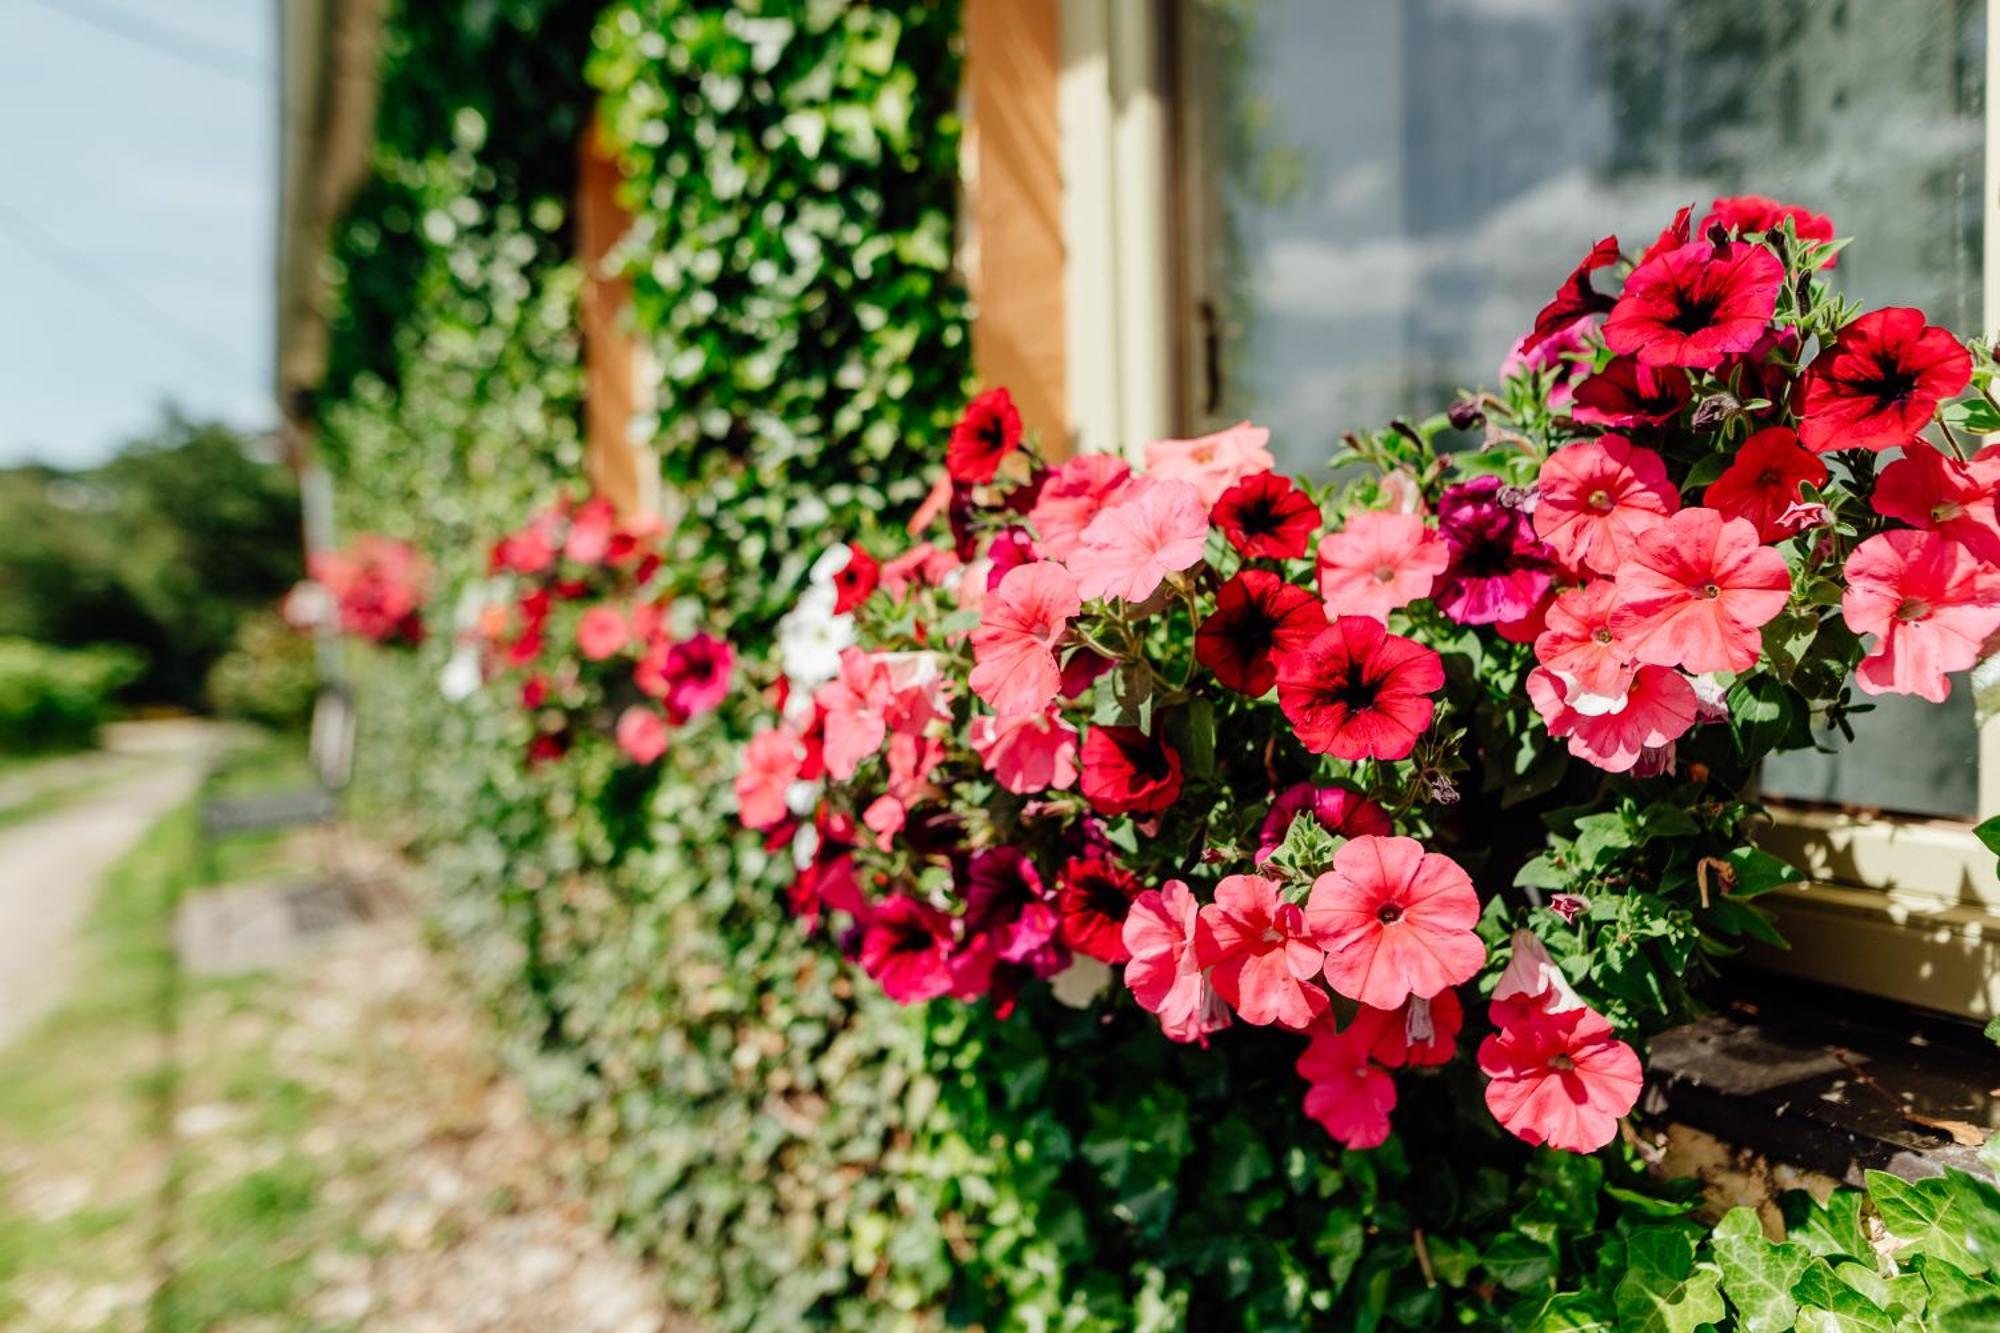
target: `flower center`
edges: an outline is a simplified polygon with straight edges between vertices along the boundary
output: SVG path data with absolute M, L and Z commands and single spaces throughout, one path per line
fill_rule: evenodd
M 1917 374 L 1901 366 L 1892 364 L 1879 366 L 1875 378 L 1856 380 L 1854 388 L 1887 404 L 1901 403 L 1916 389 L 1918 381 Z
M 1600 513 L 1610 512 L 1613 507 L 1612 497 L 1607 489 L 1601 487 L 1588 494 L 1587 503 L 1589 508 Z
M 1933 522 L 1942 523 L 1953 521 L 1963 517 L 1965 511 L 1961 505 L 1953 501 L 1944 501 L 1933 507 L 1929 512 Z
M 1721 590 L 1719 586 L 1712 581 L 1702 586 L 1701 595 L 1705 598 L 1711 600 L 1719 598 Z
M 1567 1071 L 1572 1070 L 1576 1067 L 1573 1060 L 1567 1053 L 1557 1053 L 1549 1058 L 1549 1067 L 1559 1071 Z
M 1609 646 L 1613 641 L 1613 636 L 1609 628 L 1599 627 L 1592 635 L 1592 640 L 1601 646 Z
M 1683 293 L 1681 303 L 1672 316 L 1665 321 L 1667 327 L 1681 334 L 1691 334 L 1705 330 L 1713 324 L 1720 301 L 1716 296 L 1704 293 Z
M 1785 482 L 1785 477 L 1774 468 L 1766 468 L 1756 479 L 1756 486 L 1760 489 L 1768 489 L 1780 486 Z
M 1927 600 L 1916 597 L 1904 598 L 1894 613 L 1894 618 L 1901 621 L 1909 622 L 1923 620 L 1931 614 L 1932 606 Z
M 1377 582 L 1385 585 L 1394 581 L 1395 571 L 1393 567 L 1386 565 L 1378 567 L 1374 572 L 1374 577 Z
M 1378 920 L 1384 924 L 1392 924 L 1402 919 L 1403 915 L 1403 909 L 1395 903 L 1385 903 L 1378 909 Z

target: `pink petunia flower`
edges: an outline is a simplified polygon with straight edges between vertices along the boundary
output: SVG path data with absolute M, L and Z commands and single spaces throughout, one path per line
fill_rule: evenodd
M 1985 563 L 2000 563 L 2000 513 L 1996 513 L 1996 494 L 2000 494 L 2000 445 L 1986 446 L 1965 463 L 1949 458 L 1924 442 L 1907 446 L 1902 457 L 1889 464 L 1880 474 L 1871 502 L 1878 513 L 1960 542 Z
M 1330 1002 L 1316 981 L 1324 961 L 1322 951 L 1315 946 L 1299 906 L 1282 900 L 1274 883 L 1254 874 L 1224 877 L 1215 890 L 1214 901 L 1201 909 L 1196 931 L 1197 959 L 1211 970 L 1212 985 L 1245 1022 L 1260 1026 L 1274 1024 L 1303 1030 Z
M 586 610 L 578 620 L 576 634 L 579 651 L 589 661 L 602 661 L 620 652 L 630 640 L 629 624 L 625 615 L 618 608 L 606 605 L 598 605 Z
M 968 724 L 967 741 L 1003 789 L 1019 794 L 1070 789 L 1078 778 L 1078 731 L 1062 718 L 1053 706 L 1040 713 L 1024 713 L 1005 716 L 979 715 Z
M 1114 597 L 1137 603 L 1150 597 L 1167 574 L 1186 569 L 1202 560 L 1208 529 L 1208 507 L 1193 487 L 1184 481 L 1149 481 L 1092 519 L 1067 563 L 1083 599 Z
M 974 692 L 1002 715 L 1039 714 L 1056 698 L 1062 680 L 1054 650 L 1081 605 L 1075 578 L 1062 565 L 1045 561 L 1019 567 L 1009 572 L 983 603 L 980 625 L 970 633 L 975 663 L 968 680 Z
M 1335 786 L 1316 786 L 1307 781 L 1289 786 L 1276 797 L 1260 827 L 1255 862 L 1260 865 L 1271 858 L 1282 844 L 1296 818 L 1309 813 L 1330 833 L 1343 837 L 1393 833 L 1393 823 L 1381 806 L 1348 788 Z
M 1313 941 L 1326 951 L 1325 978 L 1337 993 L 1380 1009 L 1395 1009 L 1412 995 L 1427 999 L 1474 976 L 1485 959 L 1485 947 L 1473 930 L 1481 908 L 1469 876 L 1447 856 L 1425 851 L 1415 839 L 1364 835 L 1347 841 L 1334 855 L 1332 869 L 1315 880 L 1304 910 Z
M 1294 1064 L 1298 1074 L 1308 1082 L 1303 1111 L 1346 1149 L 1365 1149 L 1380 1146 L 1388 1137 L 1398 1093 L 1392 1077 L 1371 1060 L 1373 1028 L 1358 1018 L 1345 1030 L 1337 1030 L 1330 1016 L 1313 1024 L 1310 1043 Z
M 1027 516 L 1048 558 L 1066 561 L 1079 546 L 1084 530 L 1106 506 L 1117 501 L 1127 487 L 1131 476 L 1130 466 L 1114 454 L 1088 453 L 1071 458 L 1055 469 L 1044 481 Z
M 1221 431 L 1194 439 L 1163 439 L 1146 445 L 1147 476 L 1158 480 L 1186 482 L 1197 491 L 1204 514 L 1236 483 L 1253 474 L 1273 471 L 1277 462 L 1267 447 L 1270 431 L 1245 421 Z
M 1598 580 L 1584 587 L 1568 589 L 1557 595 L 1548 607 L 1542 632 L 1533 640 L 1537 659 L 1547 669 L 1574 682 L 1573 690 L 1608 701 L 1624 696 L 1635 668 L 1629 646 L 1613 627 L 1617 598 L 1615 585 L 1610 580 Z
M 1615 573 L 1636 537 L 1679 509 L 1679 496 L 1659 455 L 1615 434 L 1605 434 L 1594 440 L 1570 444 L 1556 451 L 1541 467 L 1538 482 L 1540 497 L 1532 516 L 1536 535 L 1570 568 Z
M 1477 1062 L 1490 1081 L 1485 1092 L 1486 1105 L 1501 1125 L 1527 1143 L 1577 1152 L 1595 1152 L 1616 1138 L 1618 1121 L 1635 1105 L 1643 1083 L 1641 1064 L 1632 1048 L 1616 1038 L 1607 1020 L 1587 1007 L 1554 1013 L 1535 1001 L 1501 1000 L 1490 1006 L 1496 1032 L 1481 1043 Z
M 1855 633 L 1878 635 L 1878 641 L 1856 669 L 1856 681 L 1866 693 L 1914 694 L 1941 703 L 1950 695 L 1947 673 L 1968 669 L 1978 660 L 1982 643 L 2000 627 L 2000 571 L 1979 561 L 1967 548 L 1936 533 L 1898 530 L 1871 536 L 1849 556 L 1845 568 L 1847 587 L 1842 600 L 1843 619 Z
M 1511 957 L 1496 984 L 1492 997 L 1496 1001 L 1515 999 L 1533 1002 L 1550 1012 L 1566 1012 L 1585 1005 L 1537 935 L 1532 930 L 1518 929 L 1511 936 Z
M 893 688 L 875 657 L 855 646 L 842 650 L 837 677 L 819 688 L 812 698 L 822 714 L 823 757 L 828 774 L 840 781 L 851 779 L 861 762 L 880 751 L 889 731 L 886 716 Z
M 622 711 L 615 728 L 615 739 L 620 749 L 636 763 L 643 766 L 652 764 L 663 755 L 668 746 L 669 726 L 667 718 L 654 708 L 633 704 Z
M 1802 485 L 1824 486 L 1829 475 L 1826 466 L 1814 454 L 1800 445 L 1794 432 L 1783 426 L 1762 429 L 1745 440 L 1724 472 L 1703 491 L 1702 503 L 1727 518 L 1748 520 L 1756 527 L 1760 542 L 1777 542 L 1796 533 L 1798 526 L 1790 517 L 1800 500 Z
M 741 769 L 733 782 L 741 820 L 746 827 L 761 830 L 775 827 L 791 816 L 786 798 L 794 783 L 799 781 L 807 759 L 806 747 L 799 735 L 783 727 L 773 727 L 755 734 L 744 749 Z
M 1447 566 L 1450 556 L 1444 540 L 1417 514 L 1365 511 L 1351 515 L 1340 531 L 1322 536 L 1317 552 L 1319 588 L 1329 617 L 1364 616 L 1386 622 L 1389 613 L 1430 594 L 1437 577 Z
M 1624 694 L 1608 706 L 1598 698 L 1591 713 L 1578 708 L 1576 693 L 1557 673 L 1540 666 L 1528 674 L 1528 696 L 1542 717 L 1552 738 L 1566 739 L 1570 753 L 1606 771 L 1620 773 L 1634 771 L 1649 753 L 1658 753 L 1692 728 L 1700 705 L 1692 685 L 1678 672 L 1662 666 L 1644 665 L 1636 669 Z
M 1125 965 L 1124 980 L 1140 1006 L 1158 1017 L 1165 1035 L 1178 1042 L 1205 1041 L 1206 1035 L 1230 1026 L 1230 1013 L 1213 988 L 1197 956 L 1196 938 L 1200 908 L 1185 882 L 1170 879 L 1162 889 L 1144 891 L 1131 903 L 1121 934 L 1130 961 Z
M 1383 1010 L 1361 1005 L 1353 1023 L 1369 1033 L 1369 1052 L 1371 1059 L 1388 1068 L 1440 1066 L 1449 1063 L 1455 1054 L 1457 1037 L 1463 1027 L 1463 1006 L 1456 990 L 1446 989 L 1429 998 L 1411 996 L 1398 1010 Z
M 1618 634 L 1629 639 L 1636 661 L 1663 666 L 1679 666 L 1692 673 L 1746 670 L 1757 662 L 1761 645 L 1759 630 L 1784 609 L 1790 595 L 1790 575 L 1782 555 L 1761 545 L 1754 525 L 1742 519 L 1726 519 L 1710 508 L 1686 508 L 1637 538 L 1629 559 L 1617 574 L 1618 604 L 1613 623 Z

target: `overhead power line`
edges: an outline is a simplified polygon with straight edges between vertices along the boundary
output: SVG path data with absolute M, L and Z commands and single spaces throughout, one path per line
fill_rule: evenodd
M 42 7 L 209 72 L 269 92 L 273 86 L 270 74 L 264 66 L 184 33 L 93 0 L 31 0 Z
M 97 264 L 87 253 L 71 246 L 0 199 L 0 230 L 33 254 L 122 307 L 136 319 L 228 375 L 256 377 L 249 367 L 232 351 Z

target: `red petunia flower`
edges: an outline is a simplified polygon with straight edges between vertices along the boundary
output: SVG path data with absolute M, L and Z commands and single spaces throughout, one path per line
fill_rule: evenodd
M 1616 587 L 1610 580 L 1598 580 L 1584 587 L 1565 590 L 1550 605 L 1543 630 L 1534 640 L 1535 655 L 1542 666 L 1574 683 L 1572 689 L 1608 702 L 1625 694 L 1635 668 L 1629 646 L 1615 629 Z
M 1247 477 L 1224 492 L 1211 511 L 1211 519 L 1244 558 L 1294 559 L 1304 555 L 1323 517 L 1317 505 L 1289 479 L 1267 471 Z
M 1616 434 L 1605 434 L 1594 440 L 1565 445 L 1545 460 L 1538 477 L 1539 500 L 1532 515 L 1535 532 L 1568 567 L 1609 574 L 1617 570 L 1634 538 L 1680 508 L 1679 496 L 1659 455 Z
M 848 543 L 846 548 L 849 554 L 846 564 L 833 574 L 833 584 L 836 590 L 835 614 L 848 614 L 858 607 L 874 592 L 880 581 L 880 565 L 857 543 Z
M 1818 453 L 1858 447 L 1877 451 L 1909 444 L 1928 425 L 1940 402 L 1959 394 L 1970 381 L 1972 362 L 1967 350 L 1949 330 L 1927 324 L 1922 311 L 1905 307 L 1891 307 L 1865 314 L 1839 331 L 1832 343 L 1822 348 L 1801 377 L 1796 403 L 1801 443 Z
M 1531 519 L 1518 504 L 1509 502 L 1498 477 L 1484 476 L 1448 487 L 1438 503 L 1439 531 L 1447 546 L 1449 561 L 1432 592 L 1433 601 L 1446 616 L 1460 624 L 1493 624 L 1520 620 L 1532 614 L 1552 583 L 1554 553 L 1535 536 Z
M 998 386 L 975 397 L 952 429 L 947 450 L 947 471 L 952 480 L 963 485 L 985 484 L 993 480 L 1002 462 L 1019 447 L 1022 437 L 1021 418 L 1008 390 Z
M 1279 704 L 1306 749 L 1350 761 L 1365 758 L 1395 760 L 1407 757 L 1435 714 L 1433 695 L 1444 683 L 1443 663 L 1436 652 L 1410 639 L 1388 633 L 1380 622 L 1364 617 L 1342 616 L 1299 651 L 1278 660 L 1277 680 Z
M 1132 955 L 1122 936 L 1134 900 L 1140 895 L 1143 887 L 1137 878 L 1106 856 L 1070 858 L 1059 873 L 1056 906 L 1061 919 L 1061 939 L 1076 952 L 1112 965 L 1128 962 Z
M 1794 534 L 1798 525 L 1786 516 L 1800 500 L 1802 485 L 1824 486 L 1828 478 L 1827 468 L 1814 454 L 1802 447 L 1791 429 L 1772 426 L 1754 433 L 1742 444 L 1726 470 L 1703 491 L 1703 504 L 1730 519 L 1742 519 L 1754 525 L 1761 543 L 1777 542 Z
M 1371 1059 L 1373 1029 L 1358 1018 L 1344 1031 L 1338 1030 L 1329 1016 L 1312 1025 L 1309 1045 L 1294 1064 L 1297 1072 L 1308 1084 L 1303 1111 L 1346 1149 L 1375 1148 L 1387 1140 L 1398 1095 L 1393 1078 Z
M 1539 667 L 1529 673 L 1527 684 L 1528 697 L 1542 717 L 1552 738 L 1566 740 L 1570 754 L 1611 773 L 1633 772 L 1649 753 L 1659 754 L 1692 727 L 1699 711 L 1699 700 L 1691 684 L 1680 673 L 1664 666 L 1638 666 L 1624 692 L 1609 702 L 1601 696 L 1580 697 L 1577 691 L 1549 668 Z M 1590 711 L 1577 706 L 1588 703 Z
M 1704 508 L 1685 509 L 1639 537 L 1617 580 L 1618 604 L 1613 623 L 1616 633 L 1630 640 L 1635 661 L 1663 666 L 1679 666 L 1692 673 L 1748 670 L 1758 659 L 1761 643 L 1758 631 L 1785 608 L 1791 590 L 1790 574 L 1782 556 L 1759 543 L 1754 525 Z
M 1333 786 L 1318 787 L 1307 781 L 1289 786 L 1276 797 L 1260 827 L 1255 862 L 1261 864 L 1271 858 L 1282 844 L 1296 818 L 1309 813 L 1330 833 L 1349 838 L 1366 834 L 1388 834 L 1394 831 L 1390 817 L 1378 804 L 1345 787 Z
M 1604 338 L 1613 352 L 1633 356 L 1645 365 L 1713 369 L 1728 355 L 1752 349 L 1769 325 L 1785 272 L 1782 262 L 1764 246 L 1740 242 L 1717 246 L 1699 240 L 1641 264 L 1627 278 L 1623 294 L 1605 321 Z
M 1257 875 L 1232 875 L 1217 884 L 1213 902 L 1201 908 L 1196 930 L 1197 962 L 1211 969 L 1211 984 L 1246 1023 L 1262 1026 L 1274 1024 L 1302 1030 L 1329 1007 L 1328 995 L 1316 984 L 1325 956 L 1315 947 L 1300 907 L 1282 899 L 1275 884 Z
M 1487 1106 L 1501 1125 L 1530 1145 L 1544 1144 L 1571 1152 L 1595 1152 L 1616 1137 L 1618 1121 L 1635 1105 L 1643 1083 L 1641 1064 L 1632 1048 L 1616 1038 L 1607 1020 L 1587 1007 L 1555 1013 L 1532 1001 L 1502 1000 L 1490 1006 L 1496 1033 L 1483 1040 L 1477 1056 L 1480 1067 L 1490 1080 L 1485 1095 Z
M 887 898 L 870 911 L 861 936 L 858 959 L 864 971 L 894 1000 L 905 1005 L 941 997 L 953 989 L 951 919 L 931 906 L 903 893 Z
M 1138 728 L 1126 726 L 1094 726 L 1083 741 L 1081 792 L 1100 815 L 1157 814 L 1171 807 L 1181 792 L 1183 769 L 1180 754 L 1162 738 L 1150 737 Z
M 1146 890 L 1132 902 L 1121 934 L 1130 960 L 1124 969 L 1124 980 L 1139 1005 L 1159 1018 L 1164 1035 L 1177 1042 L 1205 1041 L 1207 1035 L 1231 1025 L 1230 1012 L 1215 991 L 1197 957 L 1196 939 L 1200 907 L 1185 882 L 1170 879 L 1161 890 Z
M 1982 643 L 2000 627 L 2000 571 L 1977 560 L 1967 548 L 1936 533 L 1896 529 L 1867 539 L 1848 558 L 1844 571 L 1847 587 L 1842 600 L 1843 620 L 1855 633 L 1878 635 L 1878 642 L 1857 667 L 1856 682 L 1868 693 L 1914 694 L 1940 704 L 1950 695 L 1947 673 L 1968 669 L 1978 660 Z
M 1644 265 L 1664 254 L 1688 244 L 1692 236 L 1692 205 L 1682 205 L 1676 212 L 1675 216 L 1641 255 L 1638 264 Z
M 1996 513 L 1996 494 L 2000 494 L 2000 445 L 1988 446 L 1961 463 L 1922 443 L 1916 443 L 1881 472 L 1871 502 L 1878 513 L 1958 541 L 1982 561 L 2000 564 L 2000 513 Z
M 1834 223 L 1827 217 L 1796 205 L 1790 205 L 1759 195 L 1716 198 L 1698 230 L 1704 236 L 1715 226 L 1737 237 L 1776 233 L 1785 220 L 1792 221 L 1794 234 L 1803 241 L 1827 243 L 1835 239 Z M 1838 254 L 1826 257 L 1820 267 L 1830 269 L 1837 265 Z
M 1614 357 L 1602 370 L 1581 382 L 1575 389 L 1571 415 L 1577 423 L 1624 429 L 1664 424 L 1674 418 L 1691 400 L 1691 389 L 1685 372 L 1676 366 L 1647 367 L 1631 356 Z
M 1024 965 L 1040 978 L 1052 975 L 1070 962 L 1067 949 L 1057 941 L 1062 920 L 1032 861 L 1016 847 L 1000 846 L 984 848 L 972 855 L 966 865 L 962 890 L 966 905 L 961 924 L 966 936 L 985 936 L 1000 961 Z
M 1481 906 L 1466 872 L 1445 855 L 1425 851 L 1414 838 L 1365 836 L 1349 840 L 1335 854 L 1331 869 L 1314 881 L 1304 913 L 1314 942 L 1326 951 L 1325 977 L 1337 993 L 1379 1009 L 1395 1009 L 1412 995 L 1427 999 L 1474 976 L 1485 959 L 1485 947 L 1474 930 Z
M 1456 990 L 1447 989 L 1430 998 L 1412 997 L 1396 1010 L 1384 1010 L 1362 1005 L 1353 1023 L 1369 1032 L 1369 1057 L 1388 1068 L 1441 1066 L 1450 1062 L 1455 1053 L 1455 1043 L 1463 1025 L 1463 1006 Z
M 1319 587 L 1328 616 L 1367 616 L 1385 623 L 1390 612 L 1429 595 L 1451 558 L 1444 540 L 1417 514 L 1366 510 L 1350 515 L 1340 531 L 1322 535 L 1317 552 Z
M 1554 298 L 1538 312 L 1532 330 L 1521 349 L 1523 356 L 1585 318 L 1611 310 L 1614 303 L 1611 297 L 1597 291 L 1591 284 L 1591 275 L 1618 262 L 1619 247 L 1615 236 L 1607 236 L 1599 240 L 1559 288 Z
M 1195 637 L 1195 656 L 1225 686 L 1254 698 L 1269 692 L 1277 678 L 1276 657 L 1302 650 L 1328 623 L 1319 601 L 1311 593 L 1264 569 L 1243 569 L 1218 589 L 1215 610 L 1203 621 Z
M 1074 579 L 1062 565 L 1046 561 L 1013 568 L 983 602 L 980 623 L 970 634 L 975 664 L 967 680 L 975 694 L 1002 715 L 1039 714 L 1056 698 L 1062 679 L 1053 650 L 1082 606 Z

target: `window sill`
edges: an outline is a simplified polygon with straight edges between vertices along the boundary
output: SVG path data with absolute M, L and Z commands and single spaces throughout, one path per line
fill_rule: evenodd
M 1780 806 L 1761 845 L 1804 870 L 1809 881 L 1782 890 L 1771 899 L 1790 950 L 1756 948 L 1750 956 L 1768 970 L 1837 985 L 1963 1017 L 1986 1018 L 2000 1012 L 2000 883 L 1993 856 L 1964 825 L 1939 821 L 1860 819 L 1843 812 Z

